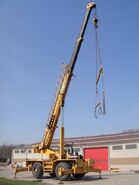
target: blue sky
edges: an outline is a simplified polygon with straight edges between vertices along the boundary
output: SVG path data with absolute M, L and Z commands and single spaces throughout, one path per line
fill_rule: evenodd
M 59 1 L 41 0 L 0 0 L 0 101 L 0 144 L 10 144 L 33 143 L 41 140 L 54 95 L 60 71 L 61 63 L 68 63 L 70 59 L 76 38 L 77 38 L 88 1 L 84 0 L 63 0 Z M 92 24 L 93 15 L 93 11 L 86 31 L 85 36 L 75 68 L 74 73 L 66 99 L 64 114 L 65 120 L 65 136 L 70 137 L 106 134 L 118 132 L 125 130 L 139 128 L 139 27 L 139 0 L 116 0 L 96 0 L 99 23 L 99 29 L 98 29 L 102 60 L 104 65 L 105 75 L 106 101 L 106 106 L 107 112 L 106 116 L 100 116 L 96 120 L 93 115 L 95 96 L 95 36 Z M 59 127 L 55 134 L 55 138 L 59 138 Z

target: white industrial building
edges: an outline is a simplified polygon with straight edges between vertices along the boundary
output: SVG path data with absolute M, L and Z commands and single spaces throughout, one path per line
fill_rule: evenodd
M 83 137 L 67 138 L 65 140 L 65 144 L 68 143 L 74 143 L 74 149 L 78 151 L 79 152 L 83 153 L 84 157 L 87 158 L 94 159 L 95 161 L 96 167 L 100 167 L 102 170 L 107 171 L 113 170 L 122 171 L 126 171 L 139 170 L 139 130 L 135 130 L 137 131 L 131 131 L 113 134 L 94 136 Z M 23 149 L 15 149 L 13 150 L 12 159 L 12 163 L 16 162 L 20 163 L 24 161 L 28 158 L 32 158 L 36 157 L 41 158 L 39 157 L 43 158 L 46 157 L 41 155 L 43 154 L 38 154 L 34 156 L 29 146 L 27 146 Z M 52 148 L 58 148 L 59 143 L 59 139 L 55 139 L 52 144 Z
M 121 144 L 115 145 L 110 145 L 110 167 L 113 168 L 118 168 L 122 171 L 139 170 L 139 141 L 132 143 Z

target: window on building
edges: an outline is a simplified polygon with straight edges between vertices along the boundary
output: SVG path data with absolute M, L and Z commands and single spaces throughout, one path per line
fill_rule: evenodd
M 137 144 L 128 144 L 124 146 L 126 147 L 124 148 L 129 149 L 136 149 L 137 148 Z
M 31 149 L 26 152 L 31 153 Z
M 113 145 L 112 148 L 112 150 L 122 150 L 123 148 L 123 146 L 121 145 Z
M 19 150 L 15 150 L 14 153 L 19 153 Z
M 21 153 L 25 153 L 25 150 L 21 150 Z

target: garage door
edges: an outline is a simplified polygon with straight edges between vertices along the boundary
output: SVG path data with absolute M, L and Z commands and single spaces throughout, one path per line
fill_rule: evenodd
M 99 168 L 98 167 L 102 169 L 100 170 L 108 171 L 108 147 L 100 147 L 98 148 L 85 148 L 84 151 L 84 155 L 85 159 L 94 159 L 95 161 L 95 167 Z

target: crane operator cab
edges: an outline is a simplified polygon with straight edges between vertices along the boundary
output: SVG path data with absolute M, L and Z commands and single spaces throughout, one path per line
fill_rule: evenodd
M 74 158 L 75 159 L 76 158 L 81 159 L 84 157 L 80 154 L 75 150 L 74 151 L 73 143 L 71 144 L 65 144 L 64 148 L 64 152 L 65 152 L 67 158 L 70 159 Z

